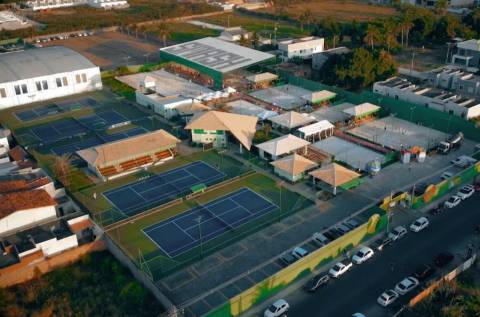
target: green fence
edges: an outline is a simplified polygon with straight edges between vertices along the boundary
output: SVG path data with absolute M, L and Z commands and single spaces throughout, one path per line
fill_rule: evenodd
M 386 214 L 382 213 L 382 215 L 374 214 L 370 217 L 368 222 L 321 248 L 313 252 L 301 260 L 294 263 L 234 297 L 218 308 L 207 315 L 209 317 L 232 317 L 237 316 L 248 310 L 254 305 L 262 302 L 280 291 L 295 281 L 332 260 L 342 254 L 342 252 L 356 246 L 370 237 L 386 229 Z
M 330 86 L 303 78 L 294 76 L 282 70 L 277 70 L 277 73 L 289 83 L 312 91 L 325 89 L 337 93 L 337 103 L 342 102 L 349 102 L 354 104 L 358 104 L 368 102 L 378 105 L 382 107 L 381 116 L 394 115 L 398 118 L 402 119 L 450 134 L 452 134 L 460 131 L 464 133 L 465 137 L 474 141 L 480 142 L 480 129 L 475 122 L 466 120 L 460 117 L 456 116 L 419 105 L 377 94 L 370 91 L 364 91 L 360 93 L 353 93 L 334 86 Z

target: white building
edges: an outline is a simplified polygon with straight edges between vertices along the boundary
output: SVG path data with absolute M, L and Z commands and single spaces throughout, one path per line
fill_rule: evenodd
M 250 39 L 252 35 L 252 33 L 246 30 L 241 27 L 230 27 L 232 28 L 227 28 L 222 31 L 220 35 L 220 38 L 227 41 L 233 42 L 237 42 L 243 39 Z
M 420 86 L 412 83 L 404 78 L 394 77 L 384 81 L 374 83 L 373 88 L 373 92 L 383 95 L 413 103 L 419 106 L 423 106 L 454 115 L 459 116 L 468 120 L 480 116 L 480 102 L 474 98 L 466 97 L 456 92 L 450 92 L 429 86 Z
M 99 67 L 96 66 L 80 54 L 66 47 L 50 47 L 0 54 L 0 110 L 7 108 L 51 99 L 101 89 L 102 85 Z
M 0 196 L 0 235 L 29 226 L 32 226 L 49 219 L 53 219 L 57 217 L 56 202 L 45 190 L 37 189 L 36 190 L 15 192 L 6 194 Z
M 480 67 L 480 40 L 474 39 L 464 41 L 457 43 L 451 61 L 453 65 L 461 67 L 474 72 L 478 71 Z
M 282 52 L 281 58 L 286 61 L 294 58 L 298 58 L 307 59 L 312 57 L 312 55 L 324 51 L 324 38 L 320 38 L 311 36 L 313 37 L 305 37 L 297 39 L 291 39 L 285 40 L 278 42 L 278 49 Z
M 83 5 L 88 5 L 97 8 L 108 9 L 127 8 L 130 6 L 126 0 L 31 0 L 26 2 L 29 7 L 34 11 L 45 10 L 76 6 Z
M 288 134 L 265 142 L 260 144 L 255 145 L 259 151 L 259 155 L 262 159 L 269 160 L 276 160 L 292 153 L 307 154 L 307 146 L 311 143 L 307 141 L 295 136 L 291 134 Z

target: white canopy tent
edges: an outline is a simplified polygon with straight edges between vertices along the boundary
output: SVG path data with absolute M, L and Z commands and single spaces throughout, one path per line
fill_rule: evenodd
M 314 123 L 298 129 L 300 133 L 302 138 L 311 142 L 315 142 L 316 140 L 320 140 L 323 138 L 327 138 L 333 135 L 335 129 L 334 125 L 327 120 L 322 120 L 322 121 Z

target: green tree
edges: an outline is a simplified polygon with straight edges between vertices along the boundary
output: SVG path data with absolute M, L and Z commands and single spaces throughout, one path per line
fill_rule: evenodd
M 375 44 L 381 41 L 382 37 L 380 30 L 376 25 L 369 23 L 364 37 L 364 42 L 371 47 L 372 52 Z

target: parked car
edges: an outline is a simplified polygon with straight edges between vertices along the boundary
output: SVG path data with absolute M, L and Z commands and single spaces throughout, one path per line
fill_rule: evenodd
M 393 303 L 399 296 L 399 295 L 396 291 L 389 289 L 391 290 L 387 290 L 380 295 L 377 299 L 377 301 L 381 306 L 385 307 Z
M 407 230 L 402 226 L 398 226 L 392 230 L 388 235 L 389 239 L 390 237 L 392 241 L 395 241 L 399 239 L 404 236 L 407 232 Z
M 335 228 L 330 228 L 327 232 L 336 239 L 344 235 L 343 234 L 343 233 L 339 231 Z
M 441 176 L 442 181 L 443 180 L 446 180 L 451 178 L 455 175 L 451 172 L 445 171 L 447 172 L 443 172 Z
M 438 254 L 435 259 L 434 262 L 436 266 L 441 268 L 445 266 L 449 263 L 454 259 L 454 255 L 452 253 L 448 252 L 442 252 Z
M 297 261 L 297 258 L 293 256 L 290 252 L 286 252 L 280 257 L 280 261 L 286 266 L 288 266 L 293 263 Z
M 308 255 L 308 251 L 301 247 L 295 247 L 292 251 L 292 256 L 296 258 L 298 260 Z
M 336 263 L 329 271 L 330 276 L 336 278 L 337 278 L 344 274 L 350 269 L 351 269 L 353 265 L 351 262 L 347 261 L 345 263 L 341 262 Z
M 343 235 L 347 233 L 352 230 L 351 228 L 343 224 L 339 224 L 334 227 L 337 231 L 341 232 L 342 234 Z
M 374 248 L 379 251 L 382 251 L 386 246 L 390 245 L 393 241 L 391 238 L 387 237 L 383 238 L 381 238 L 376 240 L 373 244 Z
M 364 314 L 360 313 L 357 312 L 357 313 L 352 314 L 352 317 L 366 317 Z
M 425 264 L 417 268 L 414 273 L 414 277 L 418 279 L 420 281 L 424 281 L 434 274 L 435 273 L 435 269 L 429 265 Z
M 420 196 L 424 194 L 429 185 L 428 183 L 419 183 L 414 186 L 412 190 L 413 190 L 414 196 Z
M 444 205 L 439 205 L 435 207 L 430 210 L 429 213 L 432 215 L 438 215 L 444 211 Z
M 446 202 L 445 200 L 444 206 L 447 208 L 453 208 L 457 206 L 461 203 L 462 199 L 456 195 L 452 195 Z
M 357 251 L 357 253 L 352 257 L 352 261 L 353 263 L 358 265 L 363 263 L 369 259 L 374 255 L 374 251 L 370 248 L 365 246 L 361 248 Z
M 469 198 L 475 193 L 475 189 L 474 186 L 470 185 L 465 185 L 467 186 L 463 186 L 456 195 L 457 196 L 461 198 L 463 200 L 465 200 Z
M 471 157 L 464 155 L 463 155 L 451 161 L 454 165 L 459 167 L 461 168 L 465 168 L 469 167 L 477 162 L 477 160 Z
M 324 234 L 320 233 L 316 232 L 318 233 L 314 233 L 312 237 L 312 241 L 316 244 L 321 247 L 324 246 L 330 242 L 330 238 L 329 240 Z
M 321 286 L 327 284 L 330 279 L 329 275 L 327 274 L 320 274 L 315 276 L 311 279 L 304 285 L 304 289 L 309 292 L 314 292 Z
M 280 299 L 276 301 L 266 309 L 264 313 L 264 317 L 279 317 L 283 315 L 287 312 L 289 308 L 289 304 L 284 300 Z
M 351 228 L 352 230 L 356 228 L 360 225 L 357 221 L 353 219 L 348 219 L 350 220 L 345 221 L 343 224 Z
M 410 230 L 413 232 L 419 232 L 423 230 L 428 227 L 429 223 L 429 220 L 425 217 L 421 217 L 416 220 L 410 225 Z
M 415 288 L 419 285 L 419 281 L 416 278 L 412 277 L 408 277 L 404 279 L 395 286 L 395 291 L 400 295 L 404 295 L 409 292 Z

